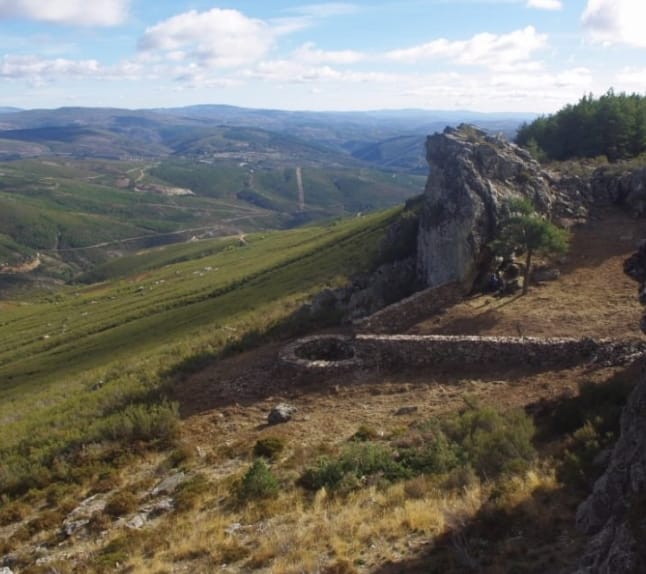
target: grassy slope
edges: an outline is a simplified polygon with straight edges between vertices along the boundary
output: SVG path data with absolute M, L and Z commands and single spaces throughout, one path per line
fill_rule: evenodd
M 144 462 L 134 458 L 118 467 L 113 460 L 75 480 L 62 504 L 60 483 L 22 498 L 28 504 L 21 528 L 1 531 L 14 533 L 4 548 L 30 561 L 35 545 L 44 543 L 62 573 L 77 559 L 77 571 L 106 572 L 118 562 L 137 572 L 218 570 L 224 563 L 231 572 L 259 571 L 269 574 L 318 571 L 380 574 L 463 573 L 465 552 L 488 574 L 572 571 L 584 541 L 574 528 L 574 511 L 590 487 L 586 457 L 591 460 L 608 441 L 588 425 L 581 429 L 571 405 L 581 383 L 627 386 L 636 373 L 599 365 L 547 372 L 531 368 L 433 369 L 395 372 L 369 371 L 304 380 L 274 371 L 276 345 L 268 345 L 208 365 L 175 382 L 174 391 L 184 418 L 175 451 L 147 454 Z M 87 444 L 100 423 L 124 404 L 148 390 L 158 393 L 161 370 L 205 350 L 217 350 L 221 330 L 225 336 L 262 326 L 290 311 L 292 299 L 271 293 L 277 288 L 300 297 L 299 280 L 333 281 L 345 256 L 365 259 L 390 214 L 350 221 L 326 229 L 314 228 L 250 239 L 248 255 L 256 248 L 266 260 L 236 290 L 211 302 L 233 305 L 233 293 L 255 304 L 255 318 L 239 315 L 235 308 L 221 310 L 226 322 L 215 321 L 196 336 L 179 337 L 170 346 L 127 361 L 115 361 L 110 369 L 95 369 L 80 378 L 62 376 L 50 390 L 27 393 L 37 419 L 9 422 L 9 418 L 27 409 L 8 388 L 4 419 L 1 480 L 8 461 L 11 469 L 62 444 Z M 474 477 L 473 472 L 433 473 L 387 484 L 377 476 L 357 482 L 347 495 L 321 490 L 312 495 L 295 486 L 295 480 L 322 455 L 333 458 L 354 442 L 348 441 L 358 430 L 373 437 L 366 444 L 374 449 L 429 444 L 429 425 L 476 402 L 500 409 L 524 409 L 537 413 L 539 458 L 529 470 L 491 479 Z M 600 284 L 611 283 L 617 295 L 603 329 L 616 336 L 629 331 L 624 318 L 635 311 L 635 285 L 616 280 L 622 260 L 633 248 L 627 235 L 638 236 L 639 224 L 621 216 L 578 230 L 562 280 L 543 287 L 532 287 L 527 297 L 484 303 L 471 299 L 436 318 L 441 330 L 474 321 L 479 333 L 516 334 L 519 310 L 543 309 L 530 319 L 536 334 L 549 334 L 561 318 L 573 329 L 566 312 L 575 311 L 580 332 L 595 334 L 600 316 L 589 307 Z M 151 488 L 172 466 L 188 472 L 191 488 L 174 495 L 184 505 L 137 533 L 109 520 L 99 525 L 106 534 L 59 542 L 60 523 L 72 507 L 97 490 L 134 493 L 144 502 Z M 141 255 L 144 274 L 62 295 L 57 304 L 88 314 L 110 290 L 146 288 L 127 300 L 145 305 L 165 273 L 181 269 L 183 281 L 197 284 L 217 271 L 206 272 L 205 260 L 190 260 L 165 268 L 159 251 Z M 278 498 L 241 505 L 235 503 L 235 483 L 249 467 L 257 439 L 279 437 L 286 450 L 270 465 L 280 484 Z M 270 407 L 284 399 L 298 406 L 297 417 L 285 426 L 263 425 Z M 234 243 L 207 258 L 211 262 L 246 251 Z M 107 447 L 97 441 L 82 450 L 89 457 Z M 602 409 L 613 408 L 612 393 L 599 394 Z M 2 316 L 34 312 L 5 305 Z M 197 302 L 184 307 L 188 314 L 208 311 Z M 72 392 L 52 408 L 56 390 Z M 402 406 L 415 406 L 417 411 L 393 417 Z M 138 448 L 133 441 L 119 445 L 120 452 Z M 65 510 L 53 510 L 42 501 L 52 499 Z M 278 249 L 285 257 L 279 261 L 298 260 L 282 266 L 275 257 Z M 568 424 L 555 437 L 554 421 Z M 24 534 L 29 519 L 37 534 Z M 337 233 L 343 244 L 327 244 Z M 5 448 L 22 438 L 21 448 Z M 55 299 L 40 308 L 55 309 Z M 565 299 L 572 309 L 555 305 Z M 65 467 L 63 459 L 50 467 Z M 243 526 L 231 534 L 234 523 Z M 134 272 L 138 262 L 128 262 Z
M 67 275 L 80 268 L 86 269 L 106 260 L 111 249 L 122 253 L 178 240 L 179 232 L 200 237 L 221 235 L 294 225 L 312 220 L 389 207 L 422 190 L 423 180 L 415 176 L 393 176 L 373 170 L 304 167 L 305 213 L 300 211 L 295 170 L 266 166 L 254 170 L 235 161 L 224 161 L 212 165 L 177 159 L 166 161 L 155 167 L 151 163 L 99 160 L 57 160 L 28 160 L 0 163 L 0 264 L 14 265 L 25 261 L 38 251 L 47 256 L 62 259 L 72 266 Z M 172 196 L 133 190 L 135 183 L 191 188 L 196 195 Z M 56 266 L 45 260 L 39 274 L 56 273 Z M 124 181 L 129 181 L 131 188 L 118 188 Z
M 69 288 L 40 300 L 1 303 L 0 344 L 0 421 L 14 420 L 21 414 L 34 415 L 33 404 L 50 405 L 99 378 L 108 366 L 136 360 L 143 355 L 149 363 L 161 354 L 168 356 L 163 362 L 166 367 L 206 348 L 215 351 L 237 334 L 253 329 L 261 329 L 289 314 L 311 291 L 344 279 L 352 272 L 368 266 L 374 255 L 378 240 L 398 209 L 383 213 L 325 226 L 248 236 L 246 246 L 230 240 L 203 241 L 215 252 L 210 255 L 166 266 L 163 257 L 157 260 L 158 269 L 148 253 L 141 255 L 141 268 L 147 271 L 126 279 L 75 289 Z M 195 254 L 204 253 L 205 244 L 190 244 Z M 129 262 L 131 272 L 136 273 L 138 261 L 134 257 Z M 12 433 L 3 432 L 4 443 Z M 21 437 L 14 435 L 11 442 Z

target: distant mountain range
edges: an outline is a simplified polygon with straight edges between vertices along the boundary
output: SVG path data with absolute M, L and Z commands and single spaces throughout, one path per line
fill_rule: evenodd
M 426 171 L 423 142 L 426 135 L 463 122 L 473 123 L 486 130 L 513 137 L 520 124 L 535 117 L 527 114 L 505 113 L 490 114 L 465 111 L 388 110 L 364 112 L 313 112 L 252 109 L 221 105 L 200 105 L 180 108 L 140 110 L 129 110 L 113 108 L 63 108 L 52 110 L 19 110 L 15 108 L 0 108 L 0 158 L 5 160 L 48 155 L 68 155 L 81 158 L 126 159 L 147 159 L 181 156 L 204 158 L 226 153 L 228 158 L 246 161 L 251 152 L 266 159 L 343 165 L 364 163 L 394 171 Z
M 112 258 L 145 248 L 218 236 L 298 226 L 317 220 L 353 216 L 398 204 L 423 191 L 428 170 L 424 143 L 427 135 L 462 122 L 470 122 L 488 130 L 513 136 L 521 122 L 532 118 L 515 114 L 487 114 L 410 110 L 338 113 L 326 112 L 293 112 L 206 105 L 172 109 L 130 110 L 111 108 L 64 108 L 53 110 L 20 110 L 0 107 L 0 285 L 34 276 L 69 280 Z M 33 269 L 31 273 L 15 274 L 14 269 Z

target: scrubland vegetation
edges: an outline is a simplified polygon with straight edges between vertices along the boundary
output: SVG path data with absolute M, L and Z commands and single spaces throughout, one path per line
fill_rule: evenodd
M 348 271 L 372 266 L 379 239 L 396 210 L 339 224 L 248 237 L 244 244 L 231 240 L 211 241 L 214 254 L 169 266 L 147 254 L 119 262 L 119 275 L 128 264 L 133 273 L 141 260 L 147 273 L 84 288 L 69 288 L 27 303 L 3 303 L 0 330 L 0 360 L 3 432 L 0 446 L 3 462 L 0 472 L 0 487 L 6 494 L 16 494 L 60 480 L 81 480 L 108 467 L 135 443 L 167 446 L 176 433 L 176 406 L 159 400 L 179 376 L 214 359 L 227 348 L 237 347 L 286 321 L 285 331 L 306 325 L 289 327 L 289 317 L 313 290 L 347 280 Z M 82 461 L 90 444 L 101 445 L 90 458 L 86 466 Z M 194 255 L 202 255 L 206 247 L 195 244 Z
M 249 227 L 229 236 L 125 253 L 112 260 L 87 254 L 58 273 L 79 282 L 11 293 L 0 304 L 0 557 L 8 556 L 18 574 L 137 572 L 235 572 L 355 574 L 502 572 L 521 574 L 567 571 L 576 563 L 583 543 L 573 524 L 576 508 L 589 491 L 618 432 L 620 412 L 640 368 L 596 365 L 542 372 L 531 367 L 401 372 L 378 371 L 303 378 L 276 369 L 276 352 L 284 340 L 338 323 L 336 314 L 309 316 L 298 310 L 315 292 L 346 284 L 350 277 L 408 250 L 417 223 L 402 208 L 281 231 L 257 231 L 259 213 L 271 212 L 272 223 L 282 226 L 295 181 L 294 169 L 267 170 L 250 178 L 248 169 L 175 159 L 142 168 L 139 162 L 26 162 L 9 165 L 0 187 L 0 250 L 1 257 L 33 257 L 37 250 L 82 247 L 93 241 L 122 241 L 143 231 L 146 235 L 188 228 L 201 218 L 248 218 Z M 617 264 L 631 247 L 620 238 L 633 232 L 634 223 L 619 214 L 605 227 L 597 221 L 594 236 L 578 229 L 558 286 L 537 286 L 519 298 L 469 298 L 438 316 L 420 317 L 415 332 L 502 334 L 576 334 L 625 336 L 636 304 L 633 285 L 620 284 Z M 302 176 L 319 215 L 360 210 L 400 177 L 406 190 L 418 184 L 414 177 L 343 170 L 330 175 L 312 168 Z M 551 156 L 638 153 L 638 133 L 624 146 L 609 147 L 607 134 L 594 137 L 607 147 L 554 149 L 538 136 L 558 127 L 569 114 L 632 109 L 637 120 L 642 99 L 609 93 L 596 103 L 590 99 L 523 129 Z M 199 197 L 147 198 L 111 186 L 124 171 L 146 183 L 193 187 Z M 281 426 L 265 425 L 267 410 L 280 399 L 300 402 L 295 419 Z M 401 234 L 386 250 L 379 243 L 397 218 Z M 215 134 L 196 143 L 195 158 L 218 142 Z M 12 187 L 22 188 L 22 200 L 12 207 Z M 72 203 L 84 209 L 78 218 L 66 215 Z M 593 294 L 599 282 L 612 291 Z M 75 512 L 89 507 L 84 523 Z M 82 171 L 88 183 L 73 184 Z M 121 228 L 123 214 L 136 216 Z M 177 481 L 156 493 L 167 478 Z M 17 218 L 29 224 L 15 230 Z
M 28 261 L 40 253 L 41 263 L 36 276 L 69 281 L 113 258 L 115 254 L 128 255 L 143 249 L 198 238 L 218 237 L 267 229 L 291 228 L 309 222 L 390 207 L 402 202 L 423 187 L 423 176 L 386 173 L 375 169 L 344 165 L 337 167 L 308 166 L 301 169 L 306 205 L 300 206 L 295 167 L 281 167 L 274 164 L 248 166 L 245 162 L 225 161 L 201 163 L 194 159 L 161 160 L 156 162 L 65 159 L 53 158 L 0 162 L 0 268 Z M 173 195 L 175 187 L 190 191 L 184 195 Z M 8 278 L 0 276 L 2 290 Z
M 574 511 L 599 470 L 595 461 L 617 434 L 619 412 L 633 379 L 612 372 L 582 386 L 580 393 L 554 397 L 533 414 L 456 389 L 460 402 L 444 413 L 359 421 L 349 414 L 345 432 L 322 429 L 304 443 L 287 428 L 216 432 L 205 453 L 194 445 L 203 443 L 174 399 L 193 387 L 192 378 L 252 345 L 294 335 L 312 327 L 289 318 L 310 293 L 346 281 L 350 272 L 371 268 L 380 259 L 379 240 L 400 209 L 379 214 L 285 232 L 209 241 L 145 252 L 96 269 L 103 282 L 42 294 L 28 301 L 3 302 L 0 357 L 2 409 L 0 527 L 7 536 L 0 551 L 15 555 L 21 572 L 40 572 L 31 555 L 34 546 L 88 549 L 69 561 L 53 550 L 51 566 L 62 572 L 108 572 L 125 568 L 137 572 L 167 572 L 180 567 L 206 573 L 227 564 L 232 571 L 299 572 L 413 572 L 421 564 L 431 572 L 464 572 L 470 563 L 489 571 L 537 572 L 574 561 L 580 542 L 572 528 Z M 124 529 L 123 522 L 151 500 L 151 489 L 162 477 L 180 472 L 188 477 L 173 491 L 174 509 L 140 530 Z M 86 526 L 87 537 L 62 535 L 62 523 L 81 500 L 94 495 L 105 498 L 105 507 Z M 207 409 L 200 424 L 212 426 Z M 378 386 L 388 388 L 388 374 Z M 389 404 L 398 405 L 399 390 Z

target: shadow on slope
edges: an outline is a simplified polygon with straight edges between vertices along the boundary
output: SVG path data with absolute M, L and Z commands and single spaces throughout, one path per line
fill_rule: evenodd
M 610 374 L 605 380 L 594 383 L 591 379 L 580 385 L 578 395 L 565 395 L 527 405 L 526 410 L 533 412 L 538 432 L 535 439 L 543 464 L 553 469 L 555 480 L 530 474 L 525 482 L 529 487 L 523 492 L 513 478 L 500 482 L 474 516 L 450 515 L 446 517 L 449 530 L 442 536 L 436 539 L 420 555 L 398 562 L 390 562 L 375 570 L 373 574 L 453 574 L 464 573 L 495 574 L 505 572 L 520 574 L 542 574 L 546 572 L 573 572 L 586 538 L 575 529 L 576 510 L 591 491 L 595 480 L 602 474 L 604 466 L 599 460 L 605 459 L 618 435 L 621 411 L 635 382 L 643 371 L 643 360 Z

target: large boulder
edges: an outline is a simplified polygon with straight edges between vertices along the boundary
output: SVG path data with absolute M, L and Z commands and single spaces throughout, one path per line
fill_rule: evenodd
M 591 200 L 600 205 L 614 204 L 621 205 L 636 216 L 643 216 L 646 212 L 646 168 L 637 168 L 633 169 L 622 165 L 613 165 L 597 169 L 591 178 L 590 185 Z
M 532 158 L 528 152 L 500 137 L 491 136 L 472 126 L 462 125 L 457 128 L 446 128 L 443 133 L 430 136 L 427 140 L 427 159 L 430 166 L 430 172 L 419 217 L 419 229 L 417 241 L 417 270 L 419 279 L 425 286 L 432 287 L 455 281 L 470 286 L 488 256 L 485 247 L 494 237 L 499 227 L 505 202 L 510 199 L 524 197 L 530 199 L 539 212 L 550 213 L 558 196 L 549 177 Z
M 580 562 L 577 574 L 631 574 L 635 572 L 646 572 L 646 553 L 643 546 L 646 541 L 646 381 L 642 378 L 633 391 L 622 414 L 621 425 L 621 435 L 614 448 L 607 470 L 595 484 L 593 492 L 577 510 L 577 527 L 583 532 L 591 536 Z
M 274 425 L 288 422 L 297 411 L 297 409 L 295 406 L 285 403 L 280 403 L 271 409 L 270 413 L 268 414 L 267 421 L 269 425 Z

